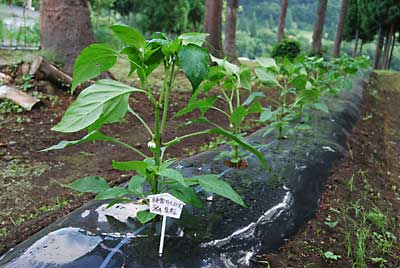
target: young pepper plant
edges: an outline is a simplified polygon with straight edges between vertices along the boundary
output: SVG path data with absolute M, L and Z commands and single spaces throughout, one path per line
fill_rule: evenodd
M 297 130 L 303 130 L 311 128 L 306 123 L 308 120 L 308 114 L 304 112 L 305 108 L 329 112 L 327 106 L 320 100 L 323 93 L 323 88 L 317 85 L 318 77 L 312 80 L 311 75 L 303 65 L 286 59 L 279 65 L 272 59 L 263 58 L 258 60 L 259 66 L 255 68 L 255 72 L 259 81 L 263 84 L 278 90 L 278 100 L 274 102 L 279 106 L 275 111 L 268 107 L 264 107 L 260 117 L 260 122 L 270 122 L 269 128 L 266 129 L 265 135 L 276 129 L 278 132 L 278 138 L 282 139 L 292 134 Z M 295 121 L 299 123 L 292 127 L 290 123 Z
M 232 151 L 225 151 L 220 153 L 215 159 L 216 161 L 225 157 L 230 157 L 230 165 L 237 167 L 247 166 L 245 160 L 249 152 L 257 156 L 260 162 L 266 170 L 269 170 L 263 155 L 254 147 L 243 140 L 244 122 L 249 115 L 260 113 L 262 108 L 261 104 L 255 100 L 255 95 L 245 101 L 241 98 L 240 89 L 243 88 L 251 92 L 251 76 L 250 69 L 246 67 L 240 67 L 225 60 L 216 58 L 211 56 L 212 61 L 217 64 L 210 68 L 208 78 L 200 87 L 200 88 L 192 98 L 188 106 L 176 113 L 173 117 L 178 117 L 196 110 L 200 111 L 201 117 L 189 123 L 197 122 L 210 124 L 215 129 L 215 133 L 221 134 L 230 140 L 222 142 L 228 144 L 232 147 Z M 216 111 L 225 118 L 229 123 L 229 127 L 225 129 L 224 127 L 206 117 L 206 112 L 211 109 Z M 203 92 L 208 93 L 211 88 L 215 88 L 219 94 L 218 96 L 209 96 L 204 98 L 198 99 L 198 93 Z M 226 104 L 226 109 L 221 109 L 216 104 L 218 98 Z
M 110 187 L 104 178 L 92 176 L 80 179 L 69 184 L 69 188 L 82 192 L 91 192 L 97 194 L 95 200 L 108 200 L 111 205 L 121 202 L 129 201 L 131 196 L 138 196 L 145 199 L 148 194 L 154 194 L 169 192 L 182 201 L 197 207 L 201 206 L 201 202 L 193 188 L 199 186 L 204 190 L 227 198 L 240 205 L 245 206 L 242 199 L 227 182 L 221 180 L 215 175 L 209 174 L 186 178 L 177 170 L 172 168 L 173 159 L 165 159 L 165 152 L 169 147 L 186 138 L 211 133 L 225 134 L 218 128 L 206 130 L 185 135 L 169 141 L 165 139 L 165 135 L 168 130 L 167 123 L 170 95 L 178 71 L 182 70 L 191 83 L 195 94 L 201 82 L 207 77 L 209 70 L 209 55 L 206 49 L 201 47 L 207 35 L 199 33 L 189 33 L 181 35 L 175 39 L 171 39 L 162 33 L 157 33 L 148 40 L 136 29 L 118 25 L 111 28 L 114 34 L 123 41 L 125 47 L 118 51 L 105 44 L 94 44 L 84 49 L 78 57 L 74 67 L 72 91 L 80 84 L 93 78 L 108 70 L 116 63 L 118 58 L 124 55 L 128 57 L 130 64 L 130 75 L 136 72 L 141 82 L 141 89 L 132 87 L 116 81 L 103 79 L 83 90 L 67 110 L 62 119 L 52 130 L 62 132 L 75 132 L 87 129 L 88 134 L 81 139 L 74 141 L 63 141 L 45 150 L 62 149 L 69 146 L 85 142 L 104 141 L 115 143 L 130 150 L 144 160 L 123 162 L 113 161 L 112 165 L 115 169 L 125 171 L 135 171 L 136 175 L 131 178 L 127 188 L 118 186 Z M 150 153 L 142 151 L 126 143 L 119 139 L 107 136 L 101 132 L 101 127 L 106 124 L 118 122 L 124 118 L 127 113 L 131 114 L 143 125 L 149 136 L 148 148 Z M 134 92 L 144 94 L 151 102 L 154 113 L 154 124 L 153 128 L 136 112 L 129 102 L 130 95 Z M 153 71 L 161 65 L 164 70 L 164 79 L 159 94 L 154 94 L 150 88 L 149 78 Z M 146 210 L 138 212 L 137 219 L 143 223 L 151 220 L 157 216 Z

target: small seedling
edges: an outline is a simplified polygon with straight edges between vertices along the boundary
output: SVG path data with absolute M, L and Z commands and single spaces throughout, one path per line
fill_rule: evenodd
M 326 222 L 325 220 L 324 224 L 333 229 L 334 228 L 338 225 L 338 219 L 335 219 L 337 220 L 333 222 L 331 217 L 330 215 L 326 218 Z
M 336 261 L 342 258 L 341 257 L 340 255 L 337 255 L 330 251 L 327 251 L 323 253 L 324 258 L 327 260 L 332 260 Z

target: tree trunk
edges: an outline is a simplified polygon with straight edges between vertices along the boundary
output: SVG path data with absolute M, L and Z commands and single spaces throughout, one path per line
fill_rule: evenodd
M 237 57 L 236 38 L 237 15 L 238 4 L 238 0 L 227 0 L 226 13 L 225 36 L 224 45 L 224 49 L 226 57 L 227 55 L 228 60 L 232 62 L 236 62 L 238 61 Z
M 281 0 L 281 10 L 279 18 L 278 32 L 277 35 L 278 42 L 282 40 L 284 37 L 285 24 L 287 11 L 288 5 L 288 0 Z
M 378 68 L 382 52 L 382 48 L 383 42 L 384 37 L 383 26 L 380 26 L 378 34 L 378 38 L 376 48 L 374 59 L 373 68 L 376 69 Z
M 336 33 L 335 39 L 332 52 L 332 56 L 335 57 L 335 58 L 340 56 L 340 50 L 342 39 L 345 22 L 348 8 L 349 4 L 349 0 L 342 0 L 342 2 L 339 19 L 337 24 Z
M 387 68 L 388 69 L 390 69 L 391 64 L 393 55 L 394 48 L 396 44 L 396 33 L 394 33 L 393 38 L 393 40 L 390 54 L 388 63 Z
M 365 40 L 361 40 L 360 48 L 359 51 L 358 56 L 361 56 L 363 51 L 364 41 Z
M 381 63 L 381 69 L 385 69 L 388 61 L 389 55 L 390 50 L 392 42 L 392 38 L 394 30 L 394 25 L 392 24 L 387 32 L 385 41 L 384 50 L 383 59 Z
M 209 43 L 209 50 L 212 55 L 222 58 L 223 57 L 222 38 L 221 26 L 222 22 L 222 0 L 205 0 L 205 15 L 204 28 L 205 32 L 210 34 L 207 39 Z
M 359 41 L 359 32 L 357 29 L 355 39 L 355 43 L 352 56 L 353 58 L 357 56 L 358 45 Z
M 41 44 L 42 49 L 53 52 L 63 60 L 65 64 L 64 68 L 67 73 L 72 73 L 74 63 L 77 56 L 81 51 L 84 48 L 95 41 L 89 11 L 87 0 L 41 0 L 40 5 Z
M 313 36 L 312 47 L 312 54 L 317 55 L 321 55 L 322 53 L 322 38 L 325 19 L 327 7 L 328 0 L 319 0 L 316 19 L 314 26 Z

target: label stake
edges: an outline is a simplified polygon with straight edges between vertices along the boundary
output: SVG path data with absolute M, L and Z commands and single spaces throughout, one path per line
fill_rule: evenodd
M 161 257 L 163 253 L 164 240 L 166 224 L 166 220 L 167 216 L 164 215 L 162 221 L 161 235 L 160 239 L 159 252 L 159 256 Z

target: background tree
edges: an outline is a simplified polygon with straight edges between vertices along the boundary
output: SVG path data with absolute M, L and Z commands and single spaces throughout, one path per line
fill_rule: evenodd
M 227 0 L 226 13 L 225 21 L 226 19 L 225 30 L 224 51 L 229 61 L 233 62 L 237 62 L 238 61 L 237 57 L 236 38 L 237 13 L 238 9 L 238 0 Z
M 278 31 L 277 36 L 278 42 L 282 40 L 284 37 L 284 33 L 285 27 L 286 17 L 288 6 L 288 0 L 281 0 L 281 10 L 279 18 Z
M 319 0 L 317 11 L 317 14 L 314 26 L 313 36 L 312 45 L 312 54 L 317 55 L 321 55 L 323 51 L 322 50 L 322 38 L 325 19 L 327 8 L 328 0 Z
M 343 39 L 349 42 L 354 41 L 353 57 L 355 57 L 357 53 L 357 50 L 360 36 L 360 32 L 362 32 L 366 26 L 365 27 L 365 23 L 366 22 L 362 23 L 362 17 L 367 10 L 363 10 L 360 4 L 360 0 L 350 0 L 343 30 Z
M 203 0 L 189 0 L 190 9 L 188 15 L 188 26 L 187 30 L 193 32 L 203 32 L 203 28 L 204 16 L 205 9 Z
M 223 57 L 222 36 L 221 28 L 222 26 L 222 0 L 205 0 L 205 9 L 204 28 L 205 32 L 210 34 L 207 39 L 209 46 L 209 50 L 212 55 L 219 57 Z
M 348 8 L 349 4 L 349 0 L 342 0 L 342 2 L 339 19 L 337 24 L 337 28 L 336 32 L 335 39 L 332 52 L 332 56 L 334 57 L 338 57 L 340 54 L 340 50 L 342 39 L 343 32 L 346 18 Z
M 178 34 L 183 32 L 187 29 L 188 25 L 188 17 L 190 9 L 190 5 L 188 0 L 163 0 L 161 1 L 141 1 L 140 7 L 141 19 L 138 19 L 138 25 L 140 29 L 148 34 L 161 31 L 166 32 L 170 34 Z
M 67 72 L 71 73 L 75 59 L 82 49 L 95 41 L 89 14 L 88 2 L 85 0 L 60 0 L 56 1 L 52 0 L 40 0 L 40 17 L 41 45 L 42 49 L 54 52 L 65 63 L 64 68 Z

